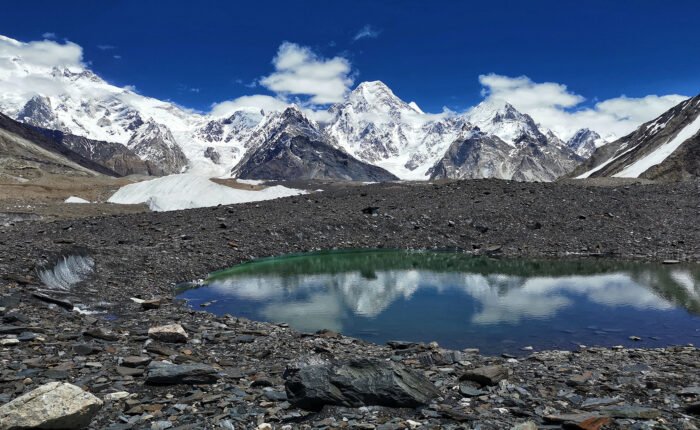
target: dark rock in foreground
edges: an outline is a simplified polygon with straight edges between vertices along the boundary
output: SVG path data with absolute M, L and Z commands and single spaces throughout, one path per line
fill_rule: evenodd
M 417 372 L 395 364 L 377 360 L 361 359 L 341 364 L 318 364 L 304 365 L 296 369 L 288 369 L 285 374 L 287 395 L 293 405 L 309 410 L 319 410 L 325 405 L 356 407 L 374 405 L 380 406 L 412 408 L 427 404 L 430 400 L 438 396 L 439 392 L 431 382 Z
M 211 384 L 216 382 L 219 378 L 217 370 L 210 366 L 202 364 L 187 364 L 179 365 L 161 362 L 151 362 L 147 369 L 146 380 L 146 384 L 157 385 L 194 384 Z

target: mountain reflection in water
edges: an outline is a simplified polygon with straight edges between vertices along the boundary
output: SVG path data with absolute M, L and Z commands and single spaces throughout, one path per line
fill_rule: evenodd
M 260 260 L 240 265 L 211 275 L 203 287 L 181 293 L 195 305 L 203 301 L 218 300 L 207 310 L 276 322 L 286 322 L 300 331 L 314 331 L 325 328 L 379 342 L 394 339 L 429 341 L 434 339 L 449 347 L 479 347 L 487 351 L 500 352 L 507 345 L 521 341 L 539 346 L 571 348 L 575 343 L 600 344 L 623 343 L 629 335 L 652 336 L 639 330 L 654 331 L 654 344 L 686 343 L 691 341 L 700 325 L 694 314 L 700 313 L 700 268 L 696 266 L 669 266 L 601 261 L 519 261 L 476 258 L 456 253 L 395 251 L 341 251 L 307 254 Z

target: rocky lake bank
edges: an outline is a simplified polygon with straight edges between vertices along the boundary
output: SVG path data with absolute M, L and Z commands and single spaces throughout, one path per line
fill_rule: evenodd
M 209 272 L 259 257 L 337 248 L 449 249 L 498 258 L 608 258 L 649 261 L 700 261 L 699 183 L 592 185 L 581 183 L 523 183 L 489 180 L 436 183 L 379 184 L 360 187 L 332 187 L 325 192 L 256 203 L 160 213 L 149 212 L 47 221 L 27 220 L 0 227 L 0 363 L 0 404 L 5 404 L 51 382 L 67 382 L 92 394 L 96 399 L 77 399 L 78 417 L 89 415 L 90 428 L 482 428 L 584 428 L 696 428 L 700 387 L 698 350 L 691 345 L 658 349 L 598 348 L 590 346 L 572 351 L 536 351 L 525 357 L 486 357 L 473 350 L 447 351 L 434 344 L 395 343 L 379 346 L 332 332 L 299 333 L 289 327 L 228 316 L 216 316 L 173 301 L 175 283 L 203 278 Z M 82 255 L 94 261 L 94 271 L 72 289 L 58 290 L 42 285 L 39 273 L 69 255 Z M 0 407 L 0 429 L 6 413 L 22 413 L 22 405 L 16 403 Z M 66 386 L 51 386 L 55 396 L 72 395 Z M 27 400 L 24 412 L 35 407 Z

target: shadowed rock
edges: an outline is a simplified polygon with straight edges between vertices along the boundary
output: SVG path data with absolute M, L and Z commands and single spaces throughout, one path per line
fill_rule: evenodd
M 319 410 L 325 405 L 356 407 L 371 405 L 414 408 L 425 404 L 440 394 L 435 386 L 423 376 L 414 371 L 397 364 L 375 360 L 363 359 L 344 363 L 332 364 L 328 363 L 320 364 L 303 365 L 298 368 L 288 368 L 284 375 L 287 394 L 290 402 L 297 407 L 309 410 Z
M 146 381 L 147 384 L 156 385 L 196 384 L 211 384 L 216 382 L 219 378 L 217 370 L 210 366 L 202 364 L 188 364 L 178 365 L 161 362 L 151 362 L 147 368 Z

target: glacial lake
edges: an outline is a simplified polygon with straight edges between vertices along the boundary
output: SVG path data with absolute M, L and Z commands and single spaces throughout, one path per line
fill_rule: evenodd
M 532 261 L 477 258 L 458 253 L 380 250 L 334 251 L 294 255 L 257 260 L 213 273 L 197 288 L 181 288 L 178 298 L 187 300 L 192 307 L 219 314 L 230 314 L 256 320 L 285 323 L 305 333 L 328 329 L 376 343 L 397 340 L 425 342 L 436 341 L 443 347 L 453 349 L 478 348 L 485 354 L 525 354 L 523 348 L 546 349 L 576 349 L 578 345 L 656 347 L 700 342 L 700 265 L 630 263 L 610 261 Z

